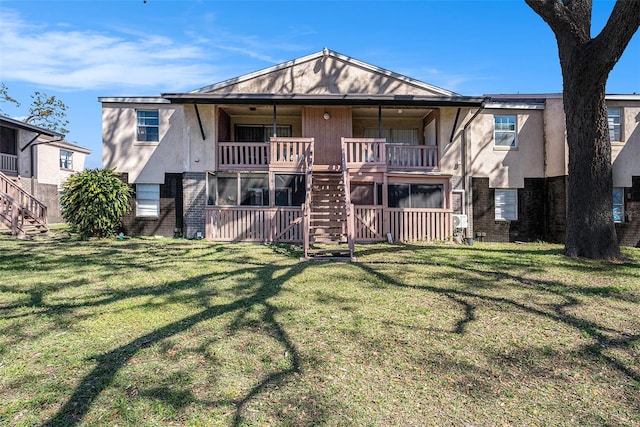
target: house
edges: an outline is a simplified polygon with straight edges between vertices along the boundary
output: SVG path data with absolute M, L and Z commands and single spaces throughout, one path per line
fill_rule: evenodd
M 15 235 L 26 234 L 30 231 L 39 232 L 48 230 L 46 224 L 62 222 L 59 193 L 62 185 L 71 174 L 83 169 L 85 159 L 92 151 L 64 141 L 62 134 L 0 115 L 0 203 L 0 228 L 10 228 Z
M 447 240 L 457 235 L 488 240 L 562 240 L 566 199 L 566 147 L 561 99 L 558 95 L 522 96 L 465 96 L 368 64 L 325 48 L 320 52 L 185 93 L 169 93 L 147 97 L 102 97 L 104 167 L 117 169 L 135 190 L 135 205 L 122 224 L 127 234 L 202 237 L 213 241 L 303 242 L 306 256 L 353 254 L 353 242 Z M 640 99 L 635 95 L 612 100 L 612 125 L 623 134 L 620 156 L 624 159 L 638 147 L 637 116 Z M 617 182 L 624 191 L 621 227 L 630 230 L 628 244 L 639 241 L 633 185 L 638 161 L 621 159 Z

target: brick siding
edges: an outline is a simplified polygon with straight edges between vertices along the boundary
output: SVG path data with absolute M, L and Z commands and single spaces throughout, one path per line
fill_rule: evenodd
M 158 217 L 136 217 L 135 198 L 131 198 L 130 205 L 131 208 L 129 213 L 125 214 L 122 221 L 122 230 L 126 235 L 147 236 L 151 236 L 156 235 L 168 237 L 175 237 L 180 235 L 183 227 L 183 202 L 182 173 L 175 174 L 167 173 L 165 176 L 165 183 L 160 185 L 160 213 Z M 127 179 L 126 174 L 122 174 L 123 180 Z M 135 185 L 131 183 L 131 187 L 135 190 Z
M 206 217 L 205 216 L 206 198 L 206 173 L 192 172 L 185 172 L 183 175 L 183 185 L 184 197 L 183 201 L 184 217 L 184 237 L 191 238 L 196 238 L 199 231 L 204 238 Z

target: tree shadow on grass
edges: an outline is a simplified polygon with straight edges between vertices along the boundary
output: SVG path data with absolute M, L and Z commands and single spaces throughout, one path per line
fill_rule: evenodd
M 525 278 L 508 272 L 495 273 L 518 288 L 542 291 L 560 298 L 561 302 L 547 305 L 542 308 L 533 304 L 529 304 L 505 297 L 494 296 L 477 292 L 472 288 L 455 288 L 434 286 L 425 283 L 409 284 L 385 274 L 366 264 L 354 263 L 361 269 L 389 286 L 419 290 L 445 296 L 461 306 L 465 314 L 456 324 L 452 332 L 461 334 L 465 333 L 466 327 L 476 319 L 475 311 L 479 304 L 471 304 L 470 299 L 479 303 L 486 303 L 516 310 L 571 327 L 582 335 L 591 339 L 592 343 L 582 346 L 579 352 L 595 361 L 604 361 L 611 367 L 631 380 L 640 384 L 640 372 L 637 366 L 633 366 L 606 353 L 606 349 L 619 349 L 627 352 L 640 344 L 640 333 L 630 334 L 581 317 L 577 314 L 573 314 L 580 305 L 580 301 L 575 295 L 582 295 L 580 290 L 558 282 Z M 454 275 L 463 283 L 467 277 L 472 283 L 478 280 L 477 276 L 486 275 L 486 271 L 481 270 L 465 265 L 460 265 Z M 433 281 L 438 277 L 432 277 Z
M 240 425 L 243 421 L 243 412 L 246 406 L 251 400 L 270 386 L 280 384 L 290 376 L 300 371 L 301 360 L 298 350 L 276 318 L 278 311 L 268 300 L 278 295 L 282 284 L 305 269 L 306 265 L 302 264 L 284 267 L 264 265 L 252 271 L 259 282 L 258 288 L 251 294 L 240 298 L 230 303 L 208 307 L 198 313 L 178 320 L 142 336 L 126 344 L 95 358 L 96 366 L 81 380 L 70 397 L 57 412 L 42 426 L 74 426 L 82 421 L 101 392 L 110 386 L 119 370 L 139 352 L 187 330 L 201 323 L 229 313 L 237 313 L 230 327 L 231 333 L 240 328 L 245 315 L 254 307 L 261 306 L 264 313 L 261 318 L 270 336 L 282 345 L 289 360 L 288 367 L 269 373 L 239 399 L 234 401 L 233 425 Z M 193 284 L 207 280 L 207 275 L 188 281 Z M 252 269 L 235 270 L 234 275 L 241 275 Z M 285 274 L 277 274 L 280 268 L 289 268 Z M 313 421 L 322 422 L 318 419 Z M 176 283 L 178 287 L 182 284 Z

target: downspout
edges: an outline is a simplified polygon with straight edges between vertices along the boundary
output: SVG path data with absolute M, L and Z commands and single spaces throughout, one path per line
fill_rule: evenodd
M 469 155 L 467 135 L 467 130 L 476 117 L 485 109 L 485 104 L 489 98 L 485 98 L 481 105 L 463 127 L 461 134 L 461 151 L 462 185 L 462 189 L 464 190 L 465 202 L 465 213 L 471 213 L 471 218 L 468 220 L 467 237 L 473 237 L 473 203 L 471 191 L 472 191 L 472 187 L 468 170 L 468 163 Z M 451 140 L 453 142 L 453 136 Z

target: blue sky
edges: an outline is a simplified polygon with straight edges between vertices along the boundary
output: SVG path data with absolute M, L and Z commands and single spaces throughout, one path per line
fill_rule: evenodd
M 214 1 L 122 0 L 60 1 L 0 0 L 0 80 L 8 86 L 10 95 L 22 102 L 20 109 L 6 103 L 0 106 L 7 116 L 20 117 L 26 115 L 32 93 L 37 90 L 57 97 L 69 106 L 67 140 L 93 150 L 86 167 L 101 167 L 101 112 L 98 96 L 138 96 L 191 90 L 319 51 L 324 47 L 375 65 L 466 95 L 479 95 L 491 93 L 561 93 L 562 87 L 555 39 L 550 29 L 522 0 L 480 1 L 437 0 L 407 1 Z M 610 76 L 607 88 L 608 93 L 640 93 L 640 35 L 636 34 Z M 613 1 L 594 0 L 593 34 L 602 28 L 613 6 Z

